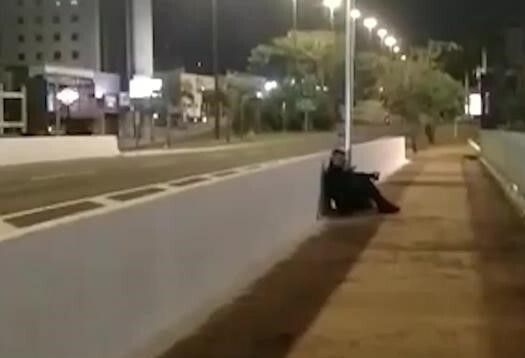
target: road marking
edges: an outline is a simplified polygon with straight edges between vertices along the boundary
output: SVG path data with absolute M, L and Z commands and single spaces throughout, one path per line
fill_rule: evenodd
M 0 243 L 6 241 L 17 239 L 25 235 L 52 228 L 61 225 L 69 224 L 84 219 L 105 215 L 109 213 L 143 204 L 173 195 L 196 189 L 200 187 L 208 186 L 234 179 L 255 174 L 264 171 L 278 168 L 287 165 L 301 162 L 307 160 L 326 156 L 328 152 L 323 151 L 317 153 L 290 158 L 283 160 L 276 160 L 268 162 L 259 163 L 259 169 L 254 169 L 254 164 L 234 168 L 230 169 L 236 173 L 226 177 L 215 177 L 213 173 L 207 173 L 198 176 L 207 178 L 209 180 L 197 182 L 188 186 L 176 187 L 169 184 L 174 182 L 173 179 L 164 183 L 151 184 L 119 191 L 106 193 L 92 197 L 85 197 L 70 201 L 55 204 L 0 216 Z M 37 224 L 33 226 L 22 228 L 17 228 L 13 227 L 4 221 L 21 216 L 28 215 L 69 205 L 73 205 L 87 201 L 105 205 L 92 210 L 55 219 Z M 110 197 L 121 194 L 125 194 L 131 191 L 155 187 L 163 189 L 163 191 L 133 200 L 125 202 L 120 202 L 110 199 Z M 194 175 L 186 178 L 187 180 L 195 177 Z M 184 180 L 184 178 L 179 178 L 178 181 Z
M 15 226 L 11 225 L 0 219 L 0 237 L 2 236 L 11 234 L 17 230 L 17 229 Z
M 69 173 L 61 173 L 49 175 L 39 176 L 34 176 L 30 178 L 30 181 L 34 182 L 45 181 L 49 181 L 66 178 L 77 177 L 86 176 L 90 176 L 96 174 L 96 172 L 94 171 L 83 171 L 85 172 Z

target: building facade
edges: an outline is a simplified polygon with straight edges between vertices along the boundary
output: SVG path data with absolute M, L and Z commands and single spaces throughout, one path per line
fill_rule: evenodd
M 9 65 L 24 65 L 31 66 L 51 63 L 66 66 L 82 68 L 101 69 L 100 52 L 100 31 L 98 1 L 94 0 L 2 0 L 0 43 L 0 62 Z
M 153 37 L 151 0 L 2 0 L 0 16 L 0 65 L 34 66 L 47 64 L 118 73 L 129 77 L 134 74 L 153 75 Z

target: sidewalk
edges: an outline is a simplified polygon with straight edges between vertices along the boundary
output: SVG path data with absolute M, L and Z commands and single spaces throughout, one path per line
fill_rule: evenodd
M 384 186 L 385 192 L 403 207 L 403 213 L 396 218 L 364 217 L 329 224 L 324 232 L 304 243 L 290 259 L 276 267 L 233 304 L 219 312 L 195 335 L 177 344 L 164 358 L 180 357 L 341 358 L 428 358 L 457 357 L 468 358 L 525 357 L 525 229 L 497 187 L 466 148 L 444 147 L 425 152 Z

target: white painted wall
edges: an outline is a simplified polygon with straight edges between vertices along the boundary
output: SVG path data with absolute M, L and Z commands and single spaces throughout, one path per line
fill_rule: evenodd
M 174 338 L 191 331 L 213 310 L 230 299 L 284 256 L 315 229 L 322 157 L 318 156 L 177 194 L 122 210 L 56 227 L 0 243 L 0 344 L 0 357 L 19 358 L 88 358 L 153 357 L 173 343 Z M 356 166 L 365 170 L 393 170 L 395 164 L 404 163 L 405 149 L 404 140 L 384 139 L 356 146 Z
M 495 130 L 483 130 L 480 135 L 481 148 L 482 154 L 485 159 L 498 173 L 507 182 L 507 186 L 511 186 L 513 191 L 517 192 L 521 198 L 525 195 L 525 133 Z
M 352 159 L 357 171 L 370 172 L 379 171 L 384 179 L 385 178 L 392 174 L 407 163 L 406 152 L 406 142 L 404 137 L 393 137 L 389 138 L 383 138 L 353 146 Z
M 0 166 L 45 162 L 110 157 L 114 157 L 120 154 L 118 147 L 117 138 L 114 136 L 69 136 L 51 137 L 34 137 L 0 138 Z

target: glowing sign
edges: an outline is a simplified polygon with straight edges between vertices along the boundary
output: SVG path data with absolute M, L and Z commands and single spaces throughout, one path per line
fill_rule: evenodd
M 129 92 L 130 98 L 135 99 L 141 99 L 153 97 L 158 97 L 159 93 L 162 89 L 163 85 L 162 79 L 158 79 L 152 78 L 145 76 L 136 76 L 130 81 Z

